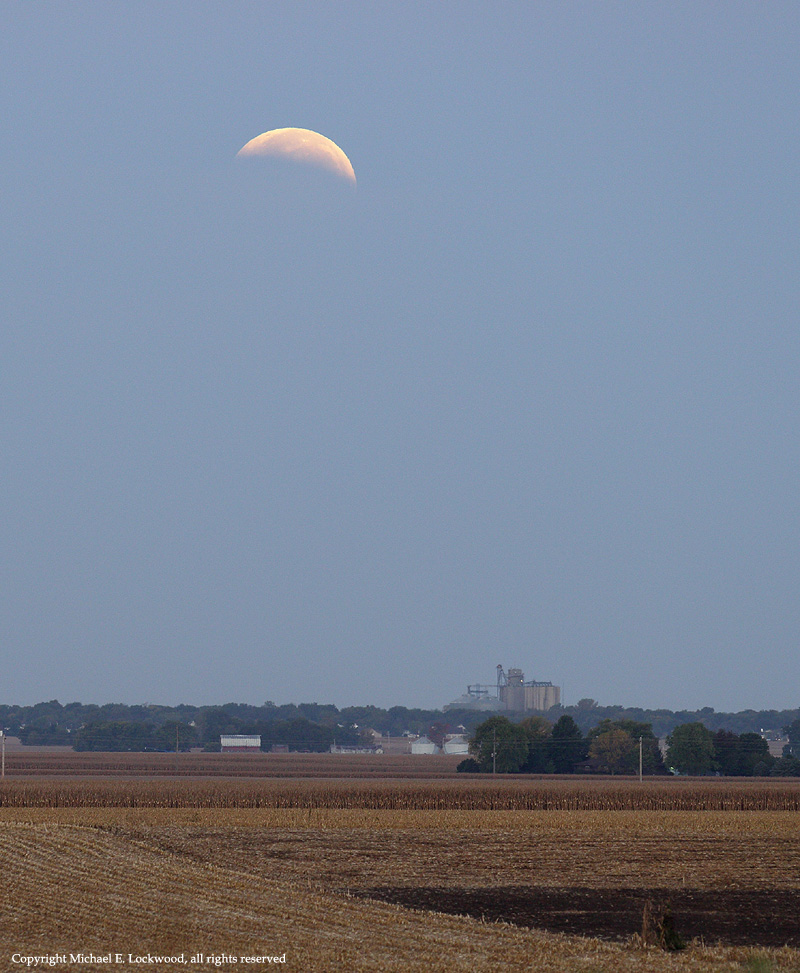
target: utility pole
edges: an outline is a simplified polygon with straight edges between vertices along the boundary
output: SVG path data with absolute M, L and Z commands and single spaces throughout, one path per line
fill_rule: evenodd
M 643 766 L 642 753 L 643 739 L 641 735 L 639 738 L 639 782 L 642 783 L 642 774 Z
M 496 729 L 493 729 L 493 737 L 492 760 L 492 765 L 493 769 L 492 771 L 493 775 L 496 774 Z
M 2 754 L 0 761 L 0 778 L 5 778 L 5 734 L 4 730 L 0 729 L 0 750 Z

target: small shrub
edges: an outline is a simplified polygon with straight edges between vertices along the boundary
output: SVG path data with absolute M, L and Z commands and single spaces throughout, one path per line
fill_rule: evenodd
M 456 769 L 458 773 L 480 773 L 480 764 L 473 758 L 466 758 L 458 764 Z

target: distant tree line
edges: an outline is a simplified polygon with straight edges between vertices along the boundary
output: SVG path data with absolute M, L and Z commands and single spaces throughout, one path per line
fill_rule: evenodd
M 567 707 L 560 711 L 572 716 L 584 734 L 604 720 L 616 721 L 627 720 L 650 724 L 654 735 L 659 738 L 668 737 L 677 726 L 698 721 L 713 732 L 722 729 L 739 734 L 750 732 L 760 733 L 762 729 L 778 733 L 784 732 L 787 726 L 800 718 L 800 708 L 788 710 L 756 710 L 750 709 L 733 713 L 719 712 L 708 706 L 697 710 L 687 710 L 673 711 L 665 709 L 654 710 L 616 705 L 612 706 L 600 706 L 594 699 L 580 699 L 574 707 Z
M 667 738 L 667 750 L 664 758 L 651 724 L 626 719 L 601 721 L 584 735 L 571 715 L 561 715 L 553 725 L 543 717 L 530 717 L 516 723 L 498 714 L 487 719 L 476 728 L 469 745 L 471 756 L 459 764 L 458 771 L 473 773 L 507 773 L 560 774 L 578 773 L 629 774 L 639 772 L 640 744 L 642 773 L 649 775 L 669 773 L 692 775 L 717 774 L 727 776 L 800 776 L 800 734 L 800 718 L 783 728 L 789 739 L 781 758 L 770 755 L 768 742 L 757 733 L 749 732 L 739 734 L 723 729 L 713 732 L 699 721 L 678 725 Z
M 196 745 L 197 737 L 195 727 L 184 723 L 168 722 L 158 726 L 151 723 L 124 721 L 94 722 L 76 731 L 73 747 L 76 751 L 103 751 L 107 752 L 136 751 L 187 751 Z
M 725 730 L 711 731 L 700 722 L 687 723 L 676 728 L 668 738 L 667 763 L 674 772 L 690 775 L 712 774 L 716 773 L 726 776 L 765 776 L 800 777 L 800 718 L 783 728 L 789 739 L 781 757 L 772 756 L 769 752 L 768 742 L 757 733 L 750 732 L 738 734 Z
M 63 705 L 53 700 L 30 706 L 0 705 L 0 726 L 9 735 L 19 736 L 26 745 L 61 745 L 83 750 L 175 750 L 175 724 L 182 726 L 180 740 L 186 739 L 190 745 L 219 750 L 220 736 L 224 734 L 261 734 L 263 748 L 268 750 L 274 745 L 287 746 L 293 750 L 324 751 L 334 743 L 344 745 L 363 745 L 365 729 L 386 726 L 386 731 L 399 736 L 404 731 L 423 733 L 441 716 L 440 712 L 395 707 L 388 711 L 372 707 L 351 707 L 340 709 L 332 705 L 314 703 L 278 706 L 271 702 L 258 706 L 236 703 L 205 707 L 109 704 L 103 705 L 72 703 Z
M 109 724 L 148 724 L 157 729 L 167 724 L 177 723 L 194 727 L 196 746 L 215 746 L 221 734 L 260 733 L 265 744 L 289 745 L 298 749 L 326 749 L 331 743 L 355 745 L 363 742 L 362 732 L 368 728 L 394 737 L 406 732 L 423 734 L 443 718 L 442 711 L 417 709 L 397 706 L 387 710 L 372 706 L 337 707 L 331 704 L 307 703 L 279 705 L 269 701 L 260 706 L 238 703 L 198 707 L 186 704 L 177 706 L 109 704 L 100 705 L 75 702 L 62 705 L 57 699 L 28 706 L 0 705 L 0 726 L 9 735 L 19 736 L 24 744 L 75 746 L 78 734 L 92 726 L 95 741 L 105 732 L 110 736 L 121 731 L 98 729 Z M 471 730 L 484 717 L 483 713 L 447 714 L 446 725 L 461 724 Z M 131 730 L 134 739 L 144 741 L 147 735 L 137 735 Z
M 204 744 L 195 725 L 170 721 L 159 726 L 149 722 L 99 721 L 90 724 L 76 731 L 71 741 L 76 751 L 186 751 Z M 358 731 L 355 727 L 338 728 L 338 738 L 332 729 L 301 718 L 292 720 L 269 723 L 247 723 L 216 733 L 205 741 L 203 748 L 211 753 L 220 751 L 220 736 L 224 733 L 240 733 L 261 736 L 261 750 L 269 751 L 275 745 L 284 746 L 294 751 L 327 752 L 334 742 L 353 745 L 362 742 Z
M 514 728 L 509 734 L 521 742 L 521 732 L 529 737 L 524 762 L 538 768 L 563 766 L 568 758 L 559 754 L 579 753 L 574 762 L 594 761 L 593 767 L 607 767 L 606 773 L 620 773 L 634 761 L 638 771 L 638 736 L 642 735 L 646 773 L 658 773 L 654 739 L 672 734 L 679 726 L 698 723 L 713 735 L 721 732 L 740 738 L 764 728 L 777 731 L 800 727 L 800 711 L 748 711 L 726 715 L 709 708 L 690 712 L 654 711 L 617 706 L 601 707 L 592 699 L 582 699 L 575 707 L 555 707 L 541 716 L 510 719 L 471 710 L 428 710 L 403 707 L 352 706 L 339 709 L 331 704 L 309 703 L 277 705 L 269 700 L 260 706 L 236 703 L 200 707 L 189 705 L 59 703 L 58 699 L 29 706 L 0 705 L 0 727 L 30 745 L 61 745 L 84 749 L 175 749 L 175 725 L 184 729 L 178 731 L 178 747 L 218 748 L 220 735 L 232 733 L 260 733 L 264 750 L 278 744 L 296 750 L 327 750 L 331 744 L 356 745 L 368 742 L 364 734 L 367 728 L 396 737 L 406 732 L 425 734 L 438 741 L 447 728 L 463 727 L 473 735 L 482 724 L 498 719 Z M 725 745 L 720 738 L 711 772 L 729 773 Z M 618 730 L 635 740 L 636 752 L 631 758 L 627 738 L 617 733 L 588 749 L 599 735 Z M 800 757 L 800 732 L 792 731 L 787 757 Z M 544 733 L 543 724 L 553 728 Z

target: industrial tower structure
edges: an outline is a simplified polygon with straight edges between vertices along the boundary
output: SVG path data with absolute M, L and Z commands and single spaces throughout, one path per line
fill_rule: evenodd
M 496 685 L 480 684 L 468 685 L 466 694 L 444 707 L 445 710 L 454 709 L 473 709 L 490 712 L 530 713 L 543 712 L 561 703 L 561 688 L 548 681 L 525 681 L 524 672 L 518 668 L 509 668 L 507 674 L 502 665 L 497 665 Z

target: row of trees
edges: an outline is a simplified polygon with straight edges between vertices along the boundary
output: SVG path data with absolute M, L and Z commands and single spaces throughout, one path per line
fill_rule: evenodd
M 91 724 L 78 730 L 70 741 L 76 751 L 185 751 L 203 744 L 196 725 L 171 721 L 161 725 L 128 721 L 106 721 Z M 352 726 L 332 728 L 320 725 L 302 718 L 292 720 L 263 723 L 256 722 L 239 724 L 233 729 L 224 729 L 204 743 L 206 751 L 220 751 L 220 734 L 230 732 L 261 735 L 261 750 L 269 751 L 274 745 L 285 746 L 294 751 L 327 752 L 332 744 L 356 745 L 362 742 L 358 729 Z
M 723 729 L 739 734 L 747 732 L 760 732 L 764 729 L 775 732 L 782 732 L 787 725 L 800 719 L 800 710 L 756 710 L 750 709 L 737 712 L 717 712 L 713 707 L 706 707 L 696 710 L 645 709 L 636 707 L 602 706 L 592 699 L 586 698 L 578 701 L 577 705 L 564 708 L 563 712 L 571 715 L 584 734 L 604 720 L 615 722 L 626 720 L 650 724 L 656 737 L 663 738 L 669 736 L 678 726 L 694 722 L 700 722 L 713 732 Z
M 667 763 L 674 772 L 690 775 L 719 774 L 726 776 L 800 776 L 800 760 L 793 753 L 793 748 L 797 746 L 800 735 L 800 720 L 785 728 L 790 740 L 781 758 L 770 755 L 768 742 L 756 733 L 743 733 L 739 735 L 728 730 L 719 730 L 713 733 L 701 723 L 695 722 L 678 726 L 668 738 Z
M 355 744 L 358 740 L 358 729 L 368 727 L 396 737 L 407 731 L 424 734 L 430 727 L 443 719 L 442 711 L 416 709 L 398 706 L 387 710 L 372 706 L 354 706 L 340 709 L 331 704 L 308 703 L 277 705 L 269 701 L 260 706 L 238 703 L 199 707 L 182 704 L 178 706 L 109 704 L 102 705 L 74 703 L 62 705 L 56 699 L 31 706 L 0 705 L 0 726 L 10 735 L 19 736 L 24 744 L 74 746 L 78 734 L 88 727 L 121 723 L 149 724 L 156 727 L 178 723 L 195 727 L 198 746 L 218 744 L 220 734 L 260 732 L 270 739 L 284 727 L 302 721 L 307 725 L 324 728 L 330 741 Z M 447 724 L 462 724 L 471 731 L 483 717 L 482 713 L 460 714 L 447 714 Z M 315 734 L 304 731 L 304 736 L 310 740 Z
M 653 774 L 665 773 L 665 769 L 657 741 L 649 724 L 628 720 L 604 721 L 584 735 L 571 716 L 563 715 L 553 724 L 541 716 L 529 717 L 516 724 L 503 716 L 493 716 L 478 726 L 470 744 L 471 757 L 459 766 L 461 771 L 509 773 L 568 773 L 591 770 L 612 774 L 633 772 L 638 766 L 640 737 L 642 741 L 642 773 Z
M 159 726 L 149 723 L 141 723 L 126 721 L 111 721 L 92 724 L 79 730 L 72 741 L 75 751 L 97 751 L 112 752 L 135 751 L 186 751 L 197 744 L 197 735 L 194 726 L 182 723 L 170 722 Z
M 671 772 L 690 775 L 717 774 L 728 776 L 800 776 L 800 760 L 791 752 L 796 745 L 800 754 L 800 719 L 784 729 L 791 739 L 781 758 L 770 756 L 768 742 L 756 733 L 737 734 L 723 729 L 713 733 L 699 721 L 678 726 L 667 739 L 666 759 L 662 757 L 661 749 L 650 724 L 629 720 L 603 720 L 584 736 L 573 718 L 564 714 L 553 724 L 542 717 L 528 717 L 517 724 L 498 714 L 486 720 L 477 727 L 470 744 L 471 757 L 461 763 L 458 769 L 463 772 L 502 773 L 557 773 L 594 772 L 608 774 L 627 774 L 638 772 L 641 745 L 642 773 L 649 775 Z
M 56 699 L 29 706 L 0 704 L 0 726 L 10 735 L 20 736 L 24 743 L 73 745 L 76 732 L 92 724 L 125 722 L 148 723 L 157 726 L 178 723 L 196 726 L 199 745 L 213 742 L 222 733 L 246 732 L 248 726 L 291 722 L 300 719 L 328 728 L 338 737 L 340 729 L 353 726 L 370 728 L 395 737 L 406 731 L 425 734 L 432 724 L 464 725 L 471 733 L 486 717 L 486 713 L 467 710 L 426 710 L 396 706 L 386 709 L 370 705 L 339 708 L 331 704 L 311 703 L 277 705 L 269 700 L 260 706 L 238 703 L 207 706 L 109 703 L 102 705 L 71 702 L 63 705 Z M 794 753 L 800 756 L 800 710 L 776 711 L 745 711 L 733 714 L 717 713 L 709 707 L 696 711 L 647 710 L 617 706 L 605 707 L 588 698 L 571 707 L 555 707 L 545 715 L 552 724 L 562 716 L 570 716 L 584 736 L 603 723 L 651 726 L 654 736 L 665 737 L 682 724 L 700 722 L 713 732 L 723 729 L 737 734 L 795 726 Z

